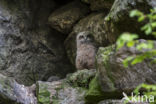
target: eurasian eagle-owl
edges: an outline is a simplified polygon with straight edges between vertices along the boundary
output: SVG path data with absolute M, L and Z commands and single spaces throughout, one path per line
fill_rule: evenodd
M 87 31 L 83 32 L 81 32 L 77 35 L 76 40 L 77 48 L 76 63 L 76 67 L 78 70 L 87 69 L 95 69 L 95 58 L 97 49 L 95 44 L 93 35 L 89 32 Z

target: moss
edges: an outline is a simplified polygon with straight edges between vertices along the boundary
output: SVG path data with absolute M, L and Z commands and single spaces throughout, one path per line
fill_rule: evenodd
M 40 85 L 38 85 L 38 92 L 37 96 L 38 102 L 40 104 L 50 104 L 50 93 L 47 89 L 47 85 L 45 84 L 40 83 Z
M 92 78 L 94 78 L 96 71 L 97 70 L 89 70 L 85 69 L 87 70 L 81 70 L 73 74 L 67 76 L 67 83 L 68 83 L 74 87 L 81 87 L 88 88 L 90 82 Z
M 108 77 L 109 77 L 110 81 L 111 82 L 109 82 L 111 86 L 110 85 L 111 89 L 115 89 L 114 84 L 114 79 L 112 78 L 111 71 L 111 67 L 109 61 L 110 55 L 113 54 L 113 53 L 115 49 L 115 45 L 112 45 L 104 48 L 100 48 L 99 51 L 100 57 L 102 57 L 102 66 L 100 66 L 100 67 L 104 66 Z M 99 69 L 98 67 L 97 69 Z
M 111 52 L 112 54 L 113 49 L 116 49 L 114 48 L 115 46 L 114 45 L 112 46 L 107 47 L 102 50 L 102 55 L 103 63 L 106 68 L 105 68 L 107 71 L 107 75 L 111 77 L 110 73 L 109 59 Z M 111 79 L 112 79 L 113 78 L 111 78 Z
M 71 86 L 65 83 L 64 82 L 63 87 L 60 88 L 62 89 L 57 89 L 56 93 L 52 98 L 52 104 L 60 104 L 65 103 L 66 104 L 66 102 L 69 98 L 70 101 L 70 98 L 64 97 L 63 98 L 59 95 L 66 93 L 65 89 L 73 88 Z M 76 87 L 72 89 L 75 89 L 70 91 L 74 92 L 72 93 L 74 97 L 75 95 L 76 99 L 76 100 L 81 102 L 84 98 L 84 95 L 87 90 L 87 89 L 80 87 Z
M 1 76 L 0 74 L 1 79 L 0 80 L 0 87 L 1 89 L 0 90 L 5 90 L 5 93 L 12 94 L 13 93 L 12 86 L 13 85 L 11 85 L 14 81 L 9 78 L 8 78 L 4 76 Z
M 59 104 L 59 101 L 57 97 L 55 96 L 53 96 L 52 100 L 52 104 Z
M 56 93 L 55 95 L 52 95 L 52 104 L 60 104 L 60 101 L 58 97 L 58 94 L 60 90 L 65 88 L 69 86 L 68 85 L 65 80 L 64 80 L 61 85 L 60 87 L 56 88 L 55 87 Z
M 103 96 L 104 94 L 101 89 L 100 85 L 98 81 L 98 77 L 96 76 L 91 82 L 89 85 L 89 89 L 85 96 L 86 102 L 90 103 L 89 102 L 95 103 L 103 99 Z
M 102 63 L 107 71 L 109 72 L 110 67 L 108 61 L 109 63 L 109 58 L 110 54 L 114 51 L 112 50 L 116 48 L 113 48 L 116 46 L 114 45 L 111 46 L 103 48 L 105 47 L 103 47 L 99 48 L 98 54 L 97 57 L 97 61 L 99 57 L 101 59 L 102 57 L 102 62 L 100 64 Z M 98 66 L 97 69 L 99 69 Z
M 110 16 L 106 16 L 105 19 L 105 21 L 109 22 L 111 20 Z
M 93 79 L 89 85 L 89 90 L 87 91 L 85 96 L 86 104 L 96 104 L 100 101 L 107 99 L 120 98 L 121 92 L 119 92 L 115 90 L 111 92 L 103 92 L 98 79 L 99 78 L 98 75 L 99 74 L 97 74 L 94 79 Z M 120 97 L 117 97 L 118 96 Z

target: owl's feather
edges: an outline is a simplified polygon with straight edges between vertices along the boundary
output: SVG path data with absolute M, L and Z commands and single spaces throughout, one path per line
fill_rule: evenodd
M 94 40 L 92 36 L 89 36 L 92 34 L 89 32 L 82 32 L 78 34 L 77 37 L 77 41 L 76 39 L 77 45 L 77 49 L 76 64 L 76 68 L 80 70 L 85 69 L 95 69 L 95 58 L 97 50 L 97 48 L 96 48 Z

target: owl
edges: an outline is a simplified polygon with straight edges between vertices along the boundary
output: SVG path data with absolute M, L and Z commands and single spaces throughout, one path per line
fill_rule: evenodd
M 87 69 L 95 69 L 95 58 L 97 50 L 94 40 L 94 38 L 92 34 L 90 32 L 86 31 L 85 32 L 81 32 L 77 35 L 76 40 L 77 47 L 76 58 L 76 67 L 78 70 Z

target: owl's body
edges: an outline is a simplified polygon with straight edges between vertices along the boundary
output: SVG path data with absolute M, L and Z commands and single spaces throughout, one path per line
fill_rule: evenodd
M 96 48 L 93 37 L 89 32 L 82 32 L 78 34 L 77 39 L 77 49 L 76 64 L 76 68 L 80 70 L 85 69 L 95 69 L 95 60 L 97 48 Z

